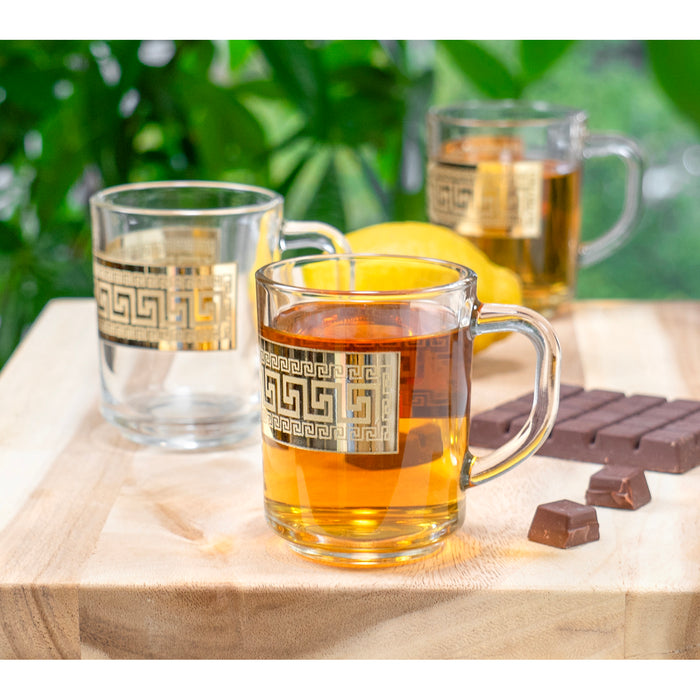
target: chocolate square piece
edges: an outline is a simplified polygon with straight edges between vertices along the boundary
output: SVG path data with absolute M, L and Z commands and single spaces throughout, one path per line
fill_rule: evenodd
M 591 476 L 586 494 L 586 503 L 590 505 L 634 510 L 644 505 L 650 501 L 651 497 L 644 471 L 640 468 L 618 465 L 609 465 Z
M 599 540 L 599 527 L 595 508 L 564 499 L 559 501 L 539 505 L 537 509 L 527 536 L 532 541 L 560 548 L 567 548 L 593 541 Z

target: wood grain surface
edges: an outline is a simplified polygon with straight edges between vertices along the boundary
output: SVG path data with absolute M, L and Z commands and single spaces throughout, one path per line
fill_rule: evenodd
M 537 504 L 563 498 L 584 502 L 588 478 L 599 466 L 536 456 L 503 477 L 468 491 L 466 523 L 436 556 L 414 564 L 382 570 L 345 570 L 312 563 L 292 553 L 264 522 L 260 444 L 257 437 L 233 449 L 197 453 L 167 452 L 131 444 L 99 414 L 95 309 L 91 300 L 63 300 L 50 303 L 0 376 L 0 658 L 700 658 L 700 467 L 682 475 L 646 473 L 653 501 L 636 512 L 599 508 L 600 541 L 563 551 L 526 540 Z M 700 302 L 584 302 L 554 321 L 563 349 L 562 381 L 592 387 L 700 400 Z M 512 335 L 476 356 L 473 371 L 473 411 L 485 410 L 531 389 L 534 355 L 525 338 Z

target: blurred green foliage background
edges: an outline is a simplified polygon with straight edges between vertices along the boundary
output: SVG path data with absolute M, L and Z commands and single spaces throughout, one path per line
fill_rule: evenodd
M 580 273 L 578 297 L 700 298 L 700 94 L 695 87 L 700 70 L 699 41 L 25 41 L 0 41 L 0 367 L 47 301 L 56 296 L 91 296 L 90 236 L 87 198 L 99 188 L 131 181 L 192 178 L 256 183 L 284 193 L 288 218 L 321 219 L 347 231 L 386 220 L 425 220 L 425 115 L 429 106 L 479 97 L 541 99 L 588 110 L 592 131 L 619 131 L 638 140 L 646 152 L 645 213 L 632 241 L 608 260 Z M 584 172 L 584 238 L 599 234 L 617 218 L 622 200 L 623 166 L 613 158 L 588 163 Z

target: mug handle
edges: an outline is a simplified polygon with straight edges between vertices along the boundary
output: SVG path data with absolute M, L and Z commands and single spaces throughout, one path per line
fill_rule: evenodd
M 553 328 L 545 318 L 536 312 L 520 306 L 476 302 L 470 323 L 471 336 L 494 332 L 518 332 L 527 336 L 533 344 L 536 352 L 535 388 L 531 411 L 525 424 L 517 434 L 503 445 L 484 456 L 473 456 L 468 449 L 463 465 L 459 486 L 464 489 L 481 484 L 507 471 L 535 453 L 550 433 L 557 415 L 559 400 L 561 349 Z
M 616 155 L 624 161 L 627 173 L 624 206 L 621 214 L 614 226 L 593 241 L 582 243 L 579 248 L 578 257 L 579 266 L 588 267 L 605 259 L 627 241 L 640 217 L 641 213 L 644 160 L 641 150 L 633 140 L 617 134 L 589 134 L 583 148 L 583 159 Z
M 293 250 L 311 247 L 318 248 L 327 253 L 352 253 L 351 248 L 345 236 L 337 229 L 325 223 L 314 221 L 284 221 L 281 228 L 280 247 L 282 251 Z

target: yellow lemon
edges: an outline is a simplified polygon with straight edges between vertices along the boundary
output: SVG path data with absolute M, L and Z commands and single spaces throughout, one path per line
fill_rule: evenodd
M 434 258 L 456 262 L 472 269 L 477 275 L 477 295 L 481 302 L 516 304 L 522 303 L 522 288 L 518 276 L 511 270 L 495 264 L 479 249 L 467 239 L 446 227 L 422 222 L 389 222 L 370 226 L 347 234 L 347 238 L 354 253 L 396 254 Z M 376 289 L 393 289 L 405 287 L 411 284 L 404 271 L 399 272 L 385 266 L 376 270 Z M 489 333 L 475 338 L 474 351 L 478 352 L 508 334 L 493 334 Z M 416 274 L 416 283 L 421 287 L 431 283 L 418 268 Z M 366 288 L 371 288 L 371 281 L 365 280 Z
M 306 286 L 317 289 L 325 289 L 388 292 L 412 288 L 424 288 L 448 284 L 459 279 L 458 273 L 449 269 L 441 269 L 430 265 L 422 260 L 396 265 L 379 258 L 369 256 L 351 267 L 348 261 L 331 261 L 321 260 L 303 266 L 303 279 Z

